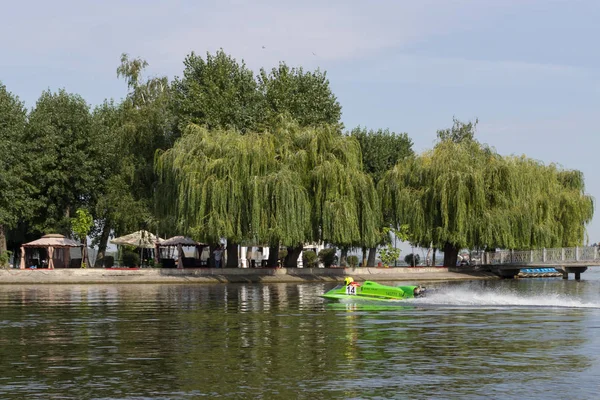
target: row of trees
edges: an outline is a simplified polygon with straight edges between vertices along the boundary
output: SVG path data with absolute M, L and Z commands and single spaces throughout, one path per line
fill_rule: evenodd
M 415 156 L 410 138 L 405 134 L 360 128 L 345 132 L 340 120 L 342 111 L 323 72 L 291 68 L 283 63 L 269 71 L 263 70 L 256 74 L 221 50 L 204 58 L 192 53 L 186 58 L 182 77 L 170 81 L 165 77 L 143 78 L 146 62 L 123 55 L 116 74 L 125 79 L 130 92 L 121 102 L 107 101 L 92 109 L 78 94 L 45 91 L 29 113 L 17 98 L 0 84 L 0 254 L 6 252 L 6 237 L 10 248 L 46 232 L 73 233 L 72 217 L 77 209 L 89 210 L 95 222 L 91 233 L 102 259 L 110 234 L 121 234 L 144 228 L 163 235 L 184 234 L 215 244 L 222 238 L 228 239 L 228 266 L 237 266 L 237 243 L 269 244 L 274 266 L 280 245 L 288 246 L 286 265 L 293 266 L 305 242 L 324 241 L 342 249 L 341 263 L 351 248 L 371 249 L 363 265 L 374 265 L 377 246 L 388 242 L 390 227 L 415 244 L 444 250 L 449 266 L 461 247 L 494 248 L 524 248 L 581 244 L 593 211 L 592 199 L 585 194 L 582 174 L 522 157 L 503 157 L 474 138 L 475 124 L 456 121 L 452 128 L 438 132 L 439 141 L 432 150 Z

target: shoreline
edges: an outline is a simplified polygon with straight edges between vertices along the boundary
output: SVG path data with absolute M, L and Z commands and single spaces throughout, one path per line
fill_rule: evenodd
M 351 276 L 358 281 L 370 280 L 412 282 L 500 279 L 499 277 L 487 271 L 479 271 L 471 269 L 452 270 L 442 267 L 396 267 L 392 268 L 268 268 L 244 269 L 240 268 L 222 269 L 209 268 L 187 269 L 164 269 L 152 268 L 130 269 L 106 269 L 100 268 L 78 269 L 0 269 L 0 284 L 109 284 L 172 283 L 195 284 L 226 283 L 298 283 L 321 282 L 341 282 L 347 276 Z

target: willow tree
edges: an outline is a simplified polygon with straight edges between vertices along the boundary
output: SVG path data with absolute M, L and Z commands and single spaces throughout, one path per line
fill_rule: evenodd
M 302 161 L 301 171 L 312 202 L 312 240 L 328 242 L 343 248 L 357 246 L 371 247 L 376 245 L 382 220 L 379 200 L 371 176 L 364 172 L 360 143 L 353 137 L 340 135 L 336 126 L 325 125 L 317 128 L 300 129 L 298 134 L 292 136 L 295 142 L 291 149 Z
M 213 243 L 224 237 L 228 239 L 228 248 L 236 248 L 235 244 L 245 240 L 263 243 L 272 243 L 278 240 L 291 243 L 303 240 L 308 231 L 310 206 L 305 189 L 292 170 L 281 165 L 283 161 L 276 155 L 276 144 L 272 135 L 250 133 L 241 136 L 238 131 L 218 129 L 210 131 L 197 125 L 190 125 L 183 136 L 176 142 L 173 148 L 157 155 L 156 164 L 160 179 L 159 191 L 160 209 L 163 216 L 176 216 L 179 228 L 195 238 Z M 228 264 L 233 262 L 229 253 Z
M 336 243 L 371 242 L 376 240 L 377 217 L 379 209 L 372 181 L 362 170 L 360 149 L 356 140 L 340 135 L 336 127 L 302 128 L 290 121 L 281 121 L 277 128 L 269 132 L 240 134 L 232 130 L 209 130 L 192 124 L 172 149 L 157 154 L 156 165 L 160 180 L 160 194 L 163 215 L 176 215 L 180 228 L 199 239 L 214 242 L 225 236 L 231 243 L 250 241 L 267 244 L 275 250 L 281 245 L 291 247 L 290 263 L 295 262 L 304 242 L 319 240 Z
M 384 174 L 400 161 L 406 158 L 414 155 L 412 147 L 413 143 L 406 133 L 398 133 L 392 132 L 387 129 L 369 130 L 365 128 L 357 127 L 350 132 L 350 135 L 359 141 L 363 158 L 363 169 L 373 180 L 376 186 Z M 369 248 L 369 254 L 368 259 L 365 259 L 366 247 L 362 248 L 363 256 L 363 264 L 372 267 L 375 265 L 375 261 L 377 248 L 374 246 Z M 388 244 L 390 241 L 389 229 L 382 229 L 381 232 L 379 245 Z M 389 226 L 391 221 L 388 219 L 383 221 L 383 224 Z M 344 253 L 348 251 L 342 251 L 342 258 L 344 258 Z
M 591 220 L 593 213 L 593 199 L 585 193 L 582 173 L 578 171 L 563 170 L 554 164 L 547 166 L 540 162 L 524 157 L 503 157 L 487 146 L 479 143 L 473 138 L 474 124 L 464 124 L 456 120 L 453 129 L 439 132 L 439 142 L 432 150 L 396 166 L 386 174 L 379 187 L 384 200 L 384 210 L 396 223 L 410 225 L 411 241 L 420 246 L 433 246 L 444 250 L 444 266 L 455 266 L 459 248 L 500 248 L 523 249 L 559 246 L 571 246 L 582 244 L 585 232 L 585 224 Z

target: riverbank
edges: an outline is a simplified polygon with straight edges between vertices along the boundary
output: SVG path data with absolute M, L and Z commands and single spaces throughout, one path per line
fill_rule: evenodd
M 497 275 L 487 272 L 462 269 L 458 271 L 438 267 L 408 268 L 399 268 L 295 268 L 219 269 L 210 268 L 194 269 L 154 269 L 150 268 L 136 269 L 56 269 L 52 270 L 42 269 L 0 269 L 0 284 L 51 284 L 84 283 L 96 284 L 107 283 L 283 283 L 306 282 L 334 282 L 343 281 L 344 277 L 351 276 L 358 281 L 368 280 L 425 282 L 431 281 L 498 279 Z

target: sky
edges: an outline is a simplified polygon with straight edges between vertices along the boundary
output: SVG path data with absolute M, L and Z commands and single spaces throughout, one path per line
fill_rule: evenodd
M 115 75 L 121 52 L 149 61 L 148 75 L 181 76 L 184 57 L 192 51 L 203 55 L 221 48 L 256 71 L 262 67 L 269 69 L 284 61 L 289 65 L 326 71 L 333 90 L 343 108 L 342 121 L 349 130 L 357 125 L 408 133 L 418 153 L 434 146 L 437 130 L 452 126 L 453 116 L 464 121 L 479 119 L 477 139 L 494 147 L 502 155 L 525 155 L 548 164 L 555 163 L 565 168 L 583 171 L 588 194 L 600 199 L 600 180 L 594 175 L 598 169 L 600 113 L 600 56 L 596 42 L 600 34 L 600 2 L 593 0 L 372 0 L 289 1 L 285 0 L 219 1 L 88 0 L 16 1 L 0 0 L 2 19 L 0 26 L 0 81 L 31 109 L 43 90 L 63 88 L 83 96 L 93 107 L 107 98 L 123 99 L 127 85 Z M 600 210 L 588 227 L 588 243 L 600 242 Z

